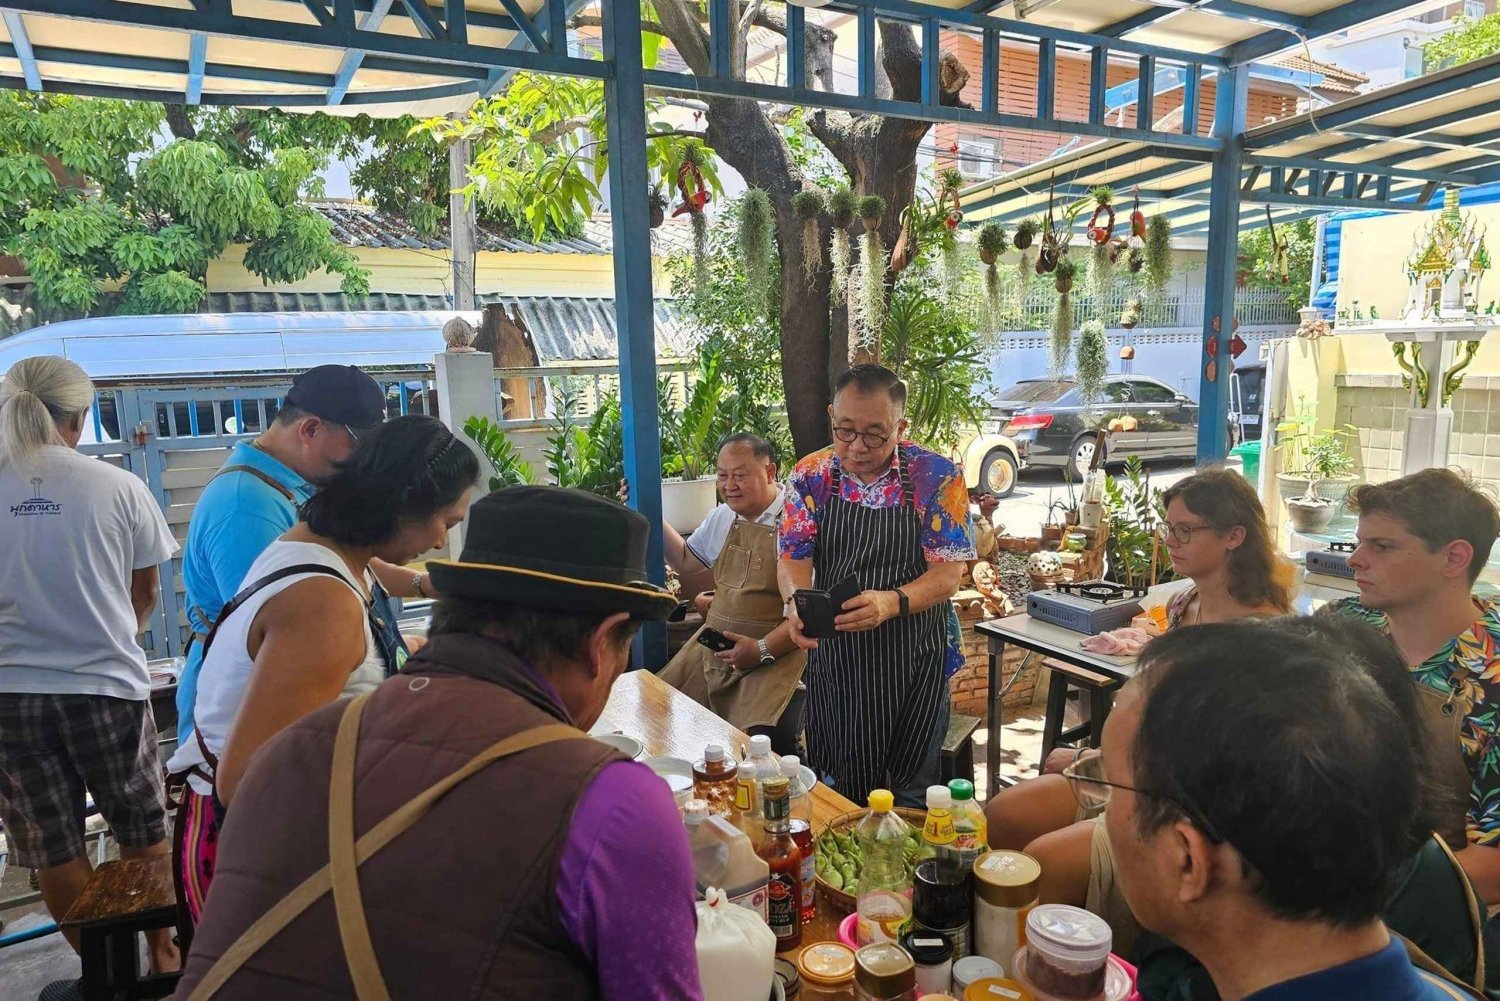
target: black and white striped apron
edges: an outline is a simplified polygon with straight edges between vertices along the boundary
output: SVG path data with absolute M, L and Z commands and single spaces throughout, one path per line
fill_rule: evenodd
M 810 761 L 820 772 L 831 775 L 839 792 L 856 803 L 864 803 L 871 788 L 902 789 L 917 779 L 948 694 L 944 676 L 948 606 L 946 601 L 904 619 L 892 618 L 874 629 L 822 639 L 808 658 L 806 732 Z M 814 568 L 817 586 L 826 588 L 854 573 L 863 590 L 894 590 L 926 574 L 928 566 L 922 543 L 923 518 L 912 489 L 904 446 L 895 455 L 903 493 L 898 507 L 876 509 L 843 500 L 841 467 L 834 458 L 832 498 L 818 515 Z

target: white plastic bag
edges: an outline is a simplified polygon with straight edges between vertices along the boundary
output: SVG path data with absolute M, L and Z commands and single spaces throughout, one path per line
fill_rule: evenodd
M 704 900 L 696 904 L 698 922 L 696 948 L 700 978 L 704 1001 L 765 1001 L 770 997 L 774 978 L 775 934 L 753 911 L 732 904 L 720 888 L 707 888 Z

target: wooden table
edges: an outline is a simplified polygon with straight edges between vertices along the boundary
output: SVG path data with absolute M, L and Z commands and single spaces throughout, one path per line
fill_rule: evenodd
M 616 681 L 605 709 L 593 728 L 595 732 L 619 731 L 643 742 L 647 757 L 668 756 L 697 762 L 708 744 L 719 744 L 736 755 L 749 737 L 685 695 L 665 683 L 649 671 L 639 670 L 625 673 Z M 811 792 L 812 827 L 815 835 L 831 820 L 856 808 L 854 804 L 820 782 Z M 837 925 L 845 915 L 835 911 L 819 895 L 817 918 L 803 929 L 803 945 L 837 939 Z

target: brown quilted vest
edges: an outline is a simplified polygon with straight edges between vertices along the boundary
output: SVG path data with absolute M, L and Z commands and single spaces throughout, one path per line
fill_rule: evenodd
M 393 999 L 595 998 L 598 993 L 595 971 L 564 932 L 556 901 L 557 866 L 577 800 L 601 767 L 624 756 L 597 741 L 573 740 L 545 745 L 492 764 L 451 790 L 417 824 L 359 867 L 359 880 L 376 957 Z M 452 635 L 435 638 L 375 692 L 363 717 L 355 768 L 355 830 L 360 834 L 496 741 L 534 726 L 570 721 L 508 649 L 481 636 Z M 222 953 L 251 923 L 328 861 L 328 794 L 334 737 L 345 702 L 318 710 L 275 737 L 258 753 L 228 813 L 210 897 L 176 996 L 184 999 Z M 326 895 L 273 939 L 227 982 L 216 998 L 294 1001 L 354 996 L 330 895 Z

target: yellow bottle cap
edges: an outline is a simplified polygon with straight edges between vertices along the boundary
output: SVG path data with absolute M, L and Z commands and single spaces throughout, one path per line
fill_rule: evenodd
M 878 813 L 886 813 L 892 811 L 894 804 L 894 798 L 891 791 L 882 789 L 875 789 L 870 792 L 868 798 L 868 805 L 871 810 Z

